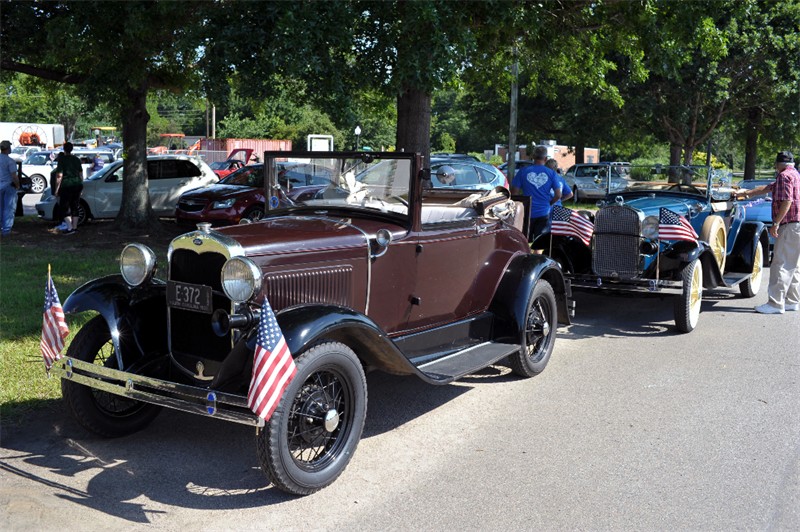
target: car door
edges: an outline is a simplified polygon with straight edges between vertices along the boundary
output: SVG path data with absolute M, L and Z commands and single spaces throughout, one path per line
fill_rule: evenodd
M 116 164 L 116 168 L 111 168 L 103 178 L 90 180 L 84 182 L 84 189 L 82 193 L 82 198 L 87 204 L 93 216 L 97 218 L 111 218 L 117 215 L 121 207 L 123 183 L 123 166 L 121 162 Z
M 433 217 L 430 222 L 422 224 L 422 230 L 417 234 L 416 251 L 416 287 L 412 295 L 414 302 L 409 316 L 408 329 L 412 329 L 448 322 L 465 317 L 474 309 L 474 285 L 480 253 L 480 229 L 474 216 L 452 218 L 445 215 L 442 221 Z
M 204 185 L 200 169 L 189 160 L 183 159 L 161 159 L 153 161 L 148 161 L 149 183 L 149 191 L 152 207 L 155 213 L 160 216 L 173 216 L 180 194 Z

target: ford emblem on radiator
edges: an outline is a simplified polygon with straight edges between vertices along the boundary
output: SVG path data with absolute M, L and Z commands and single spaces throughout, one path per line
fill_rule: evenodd
M 194 238 L 192 242 L 196 245 L 199 246 L 203 244 L 203 243 L 202 239 L 198 238 Z

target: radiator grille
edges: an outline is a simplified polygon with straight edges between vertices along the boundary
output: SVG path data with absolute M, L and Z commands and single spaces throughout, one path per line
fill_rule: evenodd
M 170 327 L 171 349 L 174 354 L 187 354 L 204 358 L 221 360 L 231 349 L 231 335 L 220 337 L 213 333 L 211 322 L 211 314 L 207 314 L 180 309 L 170 308 Z M 186 249 L 177 249 L 172 252 L 169 275 L 171 280 L 211 286 L 213 291 L 212 302 L 213 310 L 223 309 L 230 313 L 232 309 L 231 301 L 227 298 L 222 290 L 220 273 L 223 265 L 228 258 L 222 254 L 214 252 L 200 253 Z
M 274 273 L 265 276 L 266 293 L 271 305 L 276 311 L 293 305 L 313 303 L 352 306 L 352 267 L 347 265 L 328 268 L 320 268 Z
M 611 206 L 599 210 L 595 217 L 595 228 L 593 242 L 592 265 L 594 273 L 601 276 L 625 278 L 632 278 L 640 276 L 642 272 L 642 261 L 640 256 L 641 230 L 641 220 L 639 211 L 623 206 Z
M 179 209 L 185 212 L 198 212 L 202 210 L 208 204 L 204 201 L 188 200 L 180 200 L 177 205 L 178 209 Z

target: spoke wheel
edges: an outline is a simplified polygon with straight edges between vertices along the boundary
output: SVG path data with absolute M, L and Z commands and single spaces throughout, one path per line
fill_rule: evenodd
M 31 192 L 37 194 L 43 192 L 47 185 L 47 182 L 43 176 L 38 174 L 34 174 L 34 175 L 30 177 L 31 181 Z
M 552 287 L 547 281 L 539 280 L 532 291 L 529 300 L 520 342 L 521 348 L 519 352 L 509 357 L 509 365 L 515 374 L 525 377 L 531 377 L 543 371 L 548 362 L 554 346 L 557 326 L 556 300 Z
M 763 248 L 760 240 L 757 244 L 754 256 L 754 261 L 751 273 L 748 279 L 739 284 L 741 294 L 746 298 L 751 298 L 758 294 L 763 278 L 763 261 L 764 263 Z
M 277 488 L 295 495 L 310 494 L 332 483 L 343 471 L 354 453 L 361 436 L 366 416 L 367 394 L 365 377 L 360 361 L 352 350 L 337 341 L 315 346 L 296 358 L 297 374 L 285 391 L 274 413 L 257 437 L 257 453 L 263 469 Z
M 243 218 L 247 218 L 253 222 L 259 221 L 263 219 L 265 215 L 264 207 L 260 206 L 252 207 L 244 213 Z
M 145 428 L 159 412 L 160 407 L 113 394 L 78 384 L 67 379 L 62 379 L 61 384 L 63 397 L 68 407 L 79 424 L 96 434 L 106 437 L 116 437 L 129 434 Z M 68 348 L 67 355 L 75 359 L 117 369 L 117 360 L 107 324 L 102 317 L 98 316 L 88 322 L 79 332 Z
M 89 212 L 88 205 L 81 199 L 78 206 L 78 224 L 81 225 L 85 224 L 89 219 Z
M 682 273 L 683 290 L 681 295 L 675 300 L 674 315 L 677 328 L 682 332 L 691 332 L 696 326 L 698 322 L 702 303 L 703 281 L 702 266 L 698 258 L 686 265 Z

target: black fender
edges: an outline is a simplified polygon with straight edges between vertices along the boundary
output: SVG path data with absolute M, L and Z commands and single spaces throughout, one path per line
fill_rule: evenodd
M 290 351 L 295 356 L 323 340 L 339 341 L 351 347 L 368 369 L 380 369 L 386 372 L 401 375 L 423 375 L 409 361 L 384 331 L 367 316 L 345 307 L 330 305 L 304 305 L 287 308 L 276 313 L 276 317 Z M 255 349 L 255 336 L 247 342 L 251 348 Z
M 119 273 L 90 281 L 75 290 L 64 302 L 63 309 L 66 314 L 94 311 L 98 312 L 106 322 L 111 333 L 111 340 L 118 358 L 120 368 L 124 369 L 148 354 L 154 353 L 164 354 L 168 352 L 167 339 L 167 320 L 166 283 L 156 279 L 142 286 L 133 287 L 126 283 Z
M 532 246 L 533 249 L 542 249 L 544 253 L 559 263 L 563 272 L 578 274 L 591 273 L 592 249 L 576 237 L 563 235 L 553 235 L 548 232 L 536 238 Z
M 548 281 L 554 289 L 557 306 L 559 323 L 570 324 L 570 312 L 571 290 L 570 285 L 565 280 L 562 270 L 556 262 L 545 255 L 531 254 L 515 256 L 508 266 L 491 303 L 489 309 L 496 316 L 494 340 L 518 344 L 520 336 L 525 329 L 525 321 L 529 297 L 536 283 L 541 279 Z
M 714 288 L 718 286 L 724 286 L 723 274 L 709 245 L 702 241 L 693 242 L 689 241 L 677 241 L 667 246 L 661 253 L 660 262 L 660 277 L 675 280 L 680 280 L 683 269 L 694 260 L 699 259 L 702 267 L 704 288 Z M 648 273 L 651 277 L 655 275 L 654 269 Z
M 749 221 L 742 224 L 736 239 L 727 260 L 727 270 L 732 272 L 745 273 L 749 273 L 753 271 L 756 247 L 758 242 L 762 243 L 763 257 L 765 267 L 769 265 L 769 237 L 766 225 L 760 221 Z

